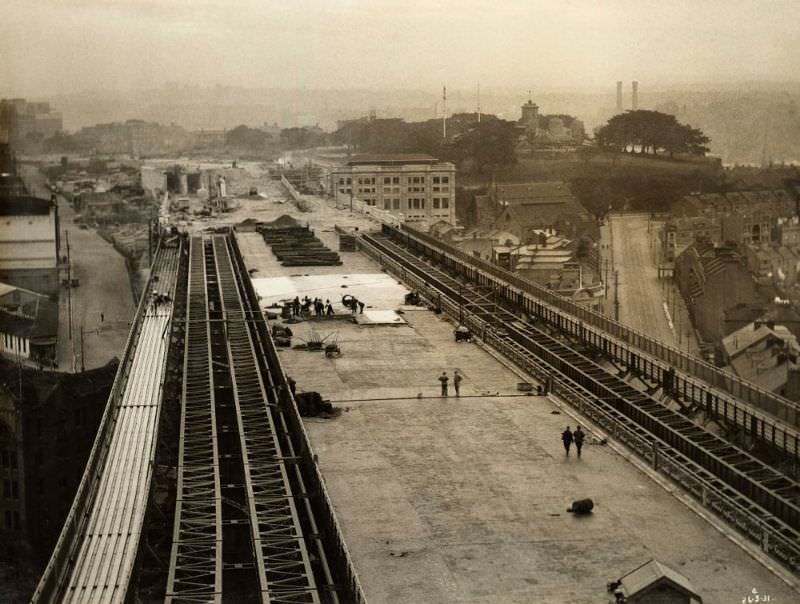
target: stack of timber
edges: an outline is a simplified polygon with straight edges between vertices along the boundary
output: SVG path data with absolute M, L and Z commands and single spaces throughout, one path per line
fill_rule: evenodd
M 356 252 L 356 235 L 353 229 L 346 229 L 334 224 L 335 231 L 339 234 L 339 251 Z
M 291 227 L 262 229 L 261 232 L 265 242 L 270 245 L 274 253 L 283 266 L 329 266 L 342 264 L 339 254 L 323 244 L 308 227 Z

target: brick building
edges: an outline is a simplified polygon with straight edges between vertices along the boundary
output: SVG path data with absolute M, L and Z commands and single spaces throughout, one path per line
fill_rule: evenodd
M 796 203 L 784 189 L 771 190 L 730 192 L 725 194 L 694 194 L 686 196 L 674 204 L 671 210 L 673 218 L 705 218 L 711 224 L 719 224 L 721 231 L 721 241 L 739 244 L 758 243 L 769 243 L 772 239 L 774 230 L 779 223 L 796 215 Z
M 519 238 L 522 243 L 531 242 L 538 237 L 537 232 L 541 230 L 553 230 L 567 237 L 576 239 L 592 230 L 594 226 L 594 220 L 572 194 L 566 183 L 556 181 L 498 185 L 492 187 L 486 195 L 476 197 L 476 205 L 482 213 L 489 212 L 494 216 L 490 222 L 485 216 L 478 216 L 478 224 L 489 223 L 493 229 L 509 231 Z
M 11 362 L 0 360 L 0 478 L 3 484 L 0 493 L 0 541 L 5 535 L 18 553 L 27 544 L 33 547 L 35 558 L 41 563 L 45 563 L 57 539 L 85 467 L 118 365 L 116 360 L 100 368 L 77 374 L 43 372 L 19 367 Z
M 743 304 L 757 304 L 760 300 L 755 282 L 745 266 L 742 257 L 733 248 L 723 247 L 715 247 L 707 242 L 700 241 L 691 245 L 675 259 L 674 277 L 692 318 L 695 327 L 706 342 L 718 342 L 725 334 L 724 312 L 731 307 Z

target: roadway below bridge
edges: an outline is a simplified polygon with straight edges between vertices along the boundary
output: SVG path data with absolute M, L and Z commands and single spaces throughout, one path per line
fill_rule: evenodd
M 618 285 L 619 321 L 658 340 L 697 355 L 698 345 L 683 299 L 672 281 L 658 278 L 658 230 L 663 223 L 651 219 L 647 214 L 615 214 L 611 213 L 601 231 L 602 236 L 601 249 L 609 260 L 609 295 L 606 304 L 606 314 L 614 317 L 614 270 L 617 270 Z
M 57 365 L 60 372 L 74 372 L 103 366 L 121 353 L 124 348 L 136 307 L 125 259 L 112 245 L 92 229 L 81 229 L 75 222 L 76 212 L 62 195 L 57 195 L 61 235 L 61 256 L 67 256 L 66 244 L 69 239 L 71 267 L 70 277 L 77 280 L 78 286 L 70 289 L 62 286 L 59 292 L 59 327 L 57 345 Z M 37 166 L 30 164 L 21 164 L 21 170 L 27 186 L 33 195 L 46 199 L 50 198 L 51 192 L 46 185 L 46 179 Z M 60 279 L 67 279 L 67 268 L 61 268 Z M 72 313 L 72 324 L 70 328 L 70 306 Z

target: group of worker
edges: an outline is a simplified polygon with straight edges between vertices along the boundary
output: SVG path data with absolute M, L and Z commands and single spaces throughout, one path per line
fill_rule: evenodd
M 585 437 L 585 435 L 579 424 L 573 433 L 568 425 L 562 435 L 562 442 L 565 449 L 566 456 L 569 456 L 570 448 L 574 442 L 577 452 L 577 456 L 581 458 L 581 452 Z
M 161 293 L 154 289 L 151 293 L 150 298 L 150 307 L 153 313 L 156 314 L 160 306 L 163 306 L 171 302 L 171 298 L 169 294 L 165 292 Z M 104 319 L 104 316 L 101 318 Z
M 319 317 L 333 317 L 335 313 L 331 303 L 329 299 L 323 302 L 321 298 L 316 297 L 312 300 L 308 296 L 304 296 L 302 303 L 300 298 L 296 296 L 290 305 L 291 311 L 293 317 L 300 317 L 307 318 L 311 316 L 311 311 L 313 307 L 314 316 Z
M 576 448 L 578 457 L 581 457 L 582 449 L 585 439 L 585 435 L 579 424 L 573 433 L 568 425 L 561 436 L 566 455 L 569 456 L 570 449 L 573 443 Z M 441 385 L 441 397 L 449 397 L 449 385 L 450 379 L 446 371 L 443 371 L 438 379 Z M 463 377 L 456 369 L 453 376 L 453 384 L 455 392 L 455 396 L 460 396 L 460 387 Z
M 443 371 L 441 375 L 438 379 L 441 384 L 441 396 L 445 397 L 449 396 L 449 383 L 450 379 L 448 376 L 446 371 Z M 453 377 L 453 384 L 456 396 L 460 396 L 460 385 L 463 380 L 463 376 L 455 369 Z

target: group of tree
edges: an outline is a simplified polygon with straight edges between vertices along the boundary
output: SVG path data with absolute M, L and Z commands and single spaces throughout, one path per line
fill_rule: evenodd
M 696 170 L 688 172 L 682 172 L 637 166 L 620 166 L 613 168 L 597 168 L 587 169 L 570 179 L 570 190 L 586 209 L 598 219 L 603 219 L 610 210 L 626 210 L 656 212 L 668 212 L 673 203 L 695 191 L 714 192 L 721 192 L 724 186 L 719 174 L 711 170 Z
M 317 128 L 294 127 L 281 129 L 279 137 L 258 128 L 251 128 L 245 125 L 240 125 L 225 133 L 225 143 L 227 147 L 248 151 L 256 152 L 279 148 L 298 149 L 309 148 L 323 145 L 327 143 L 327 136 Z
M 447 118 L 446 133 L 441 120 L 435 119 L 418 122 L 407 122 L 399 118 L 391 119 L 357 120 L 348 122 L 333 134 L 334 142 L 347 145 L 353 150 L 360 153 L 421 153 L 431 155 L 441 160 L 455 162 L 463 171 L 484 173 L 488 168 L 515 163 L 514 144 L 515 140 L 514 123 L 500 119 L 493 115 L 482 115 L 479 122 L 477 113 L 459 113 Z
M 239 125 L 225 133 L 225 142 L 226 146 L 242 149 L 256 150 L 260 150 L 264 148 L 270 140 L 270 136 L 265 132 L 255 128 L 251 128 L 244 125 Z
M 707 146 L 710 140 L 701 130 L 681 123 L 672 115 L 650 110 L 634 110 L 616 115 L 596 131 L 596 140 L 599 147 L 621 151 L 637 152 L 644 154 L 649 153 L 655 155 L 665 151 L 672 157 L 676 154 L 705 155 L 709 150 Z

